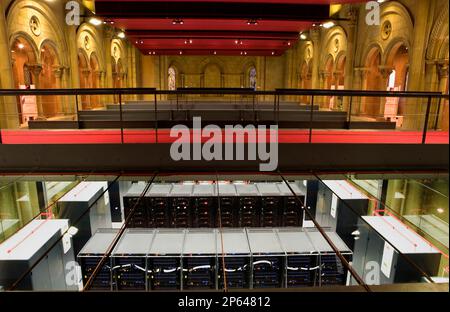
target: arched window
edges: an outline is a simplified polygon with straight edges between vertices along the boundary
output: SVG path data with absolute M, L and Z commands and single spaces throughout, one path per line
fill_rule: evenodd
M 257 75 L 256 68 L 252 67 L 251 67 L 249 71 L 249 87 L 252 89 L 256 90 L 257 86 Z
M 176 90 L 176 72 L 174 68 L 172 67 L 171 66 L 168 70 L 168 90 L 172 90 L 170 91 Z

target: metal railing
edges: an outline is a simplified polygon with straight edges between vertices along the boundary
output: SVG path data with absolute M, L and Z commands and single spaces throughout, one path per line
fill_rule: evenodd
M 424 113 L 412 115 L 416 123 L 421 124 L 414 129 L 420 129 L 422 133 L 421 143 L 425 144 L 427 140 L 427 131 L 432 130 L 438 130 L 439 118 L 449 118 L 443 115 L 442 102 L 449 99 L 449 95 L 436 92 L 399 92 L 377 91 L 345 90 L 288 89 L 278 89 L 274 91 L 260 91 L 243 88 L 225 88 L 221 89 L 209 88 L 181 88 L 177 90 L 170 91 L 151 88 L 126 88 L 122 89 L 30 89 L 26 90 L 0 89 L 0 103 L 3 97 L 34 96 L 40 97 L 51 96 L 63 96 L 74 97 L 73 103 L 74 107 L 73 112 L 75 118 L 78 123 L 78 128 L 81 128 L 80 113 L 84 111 L 79 102 L 79 96 L 113 96 L 118 99 L 118 117 L 119 126 L 121 133 L 121 142 L 124 143 L 124 129 L 128 127 L 124 126 L 124 113 L 126 105 L 122 102 L 125 96 L 148 97 L 147 103 L 152 103 L 154 116 L 153 126 L 145 126 L 155 130 L 157 143 L 158 133 L 162 119 L 157 116 L 162 110 L 163 105 L 159 103 L 164 98 L 176 101 L 176 106 L 172 109 L 177 112 L 183 109 L 180 100 L 190 96 L 200 96 L 213 95 L 243 97 L 250 99 L 250 108 L 244 108 L 254 116 L 250 122 L 258 123 L 258 115 L 261 111 L 258 99 L 262 97 L 266 103 L 273 103 L 272 109 L 273 113 L 271 122 L 278 125 L 280 123 L 281 99 L 295 98 L 294 102 L 301 104 L 300 97 L 309 99 L 307 105 L 303 105 L 309 112 L 309 120 L 300 127 L 294 126 L 290 128 L 300 128 L 309 130 L 309 137 L 308 142 L 312 144 L 312 137 L 316 122 L 314 118 L 321 110 L 314 110 L 318 102 L 322 104 L 327 101 L 323 98 L 346 99 L 345 111 L 341 107 L 339 111 L 347 113 L 344 129 L 350 129 L 356 117 L 365 116 L 361 113 L 353 114 L 356 99 L 370 98 L 375 99 L 381 104 L 382 100 L 387 98 L 406 99 L 404 106 L 415 105 Z M 389 121 L 383 114 L 375 117 L 382 121 Z M 413 99 L 425 102 L 417 103 L 411 103 Z

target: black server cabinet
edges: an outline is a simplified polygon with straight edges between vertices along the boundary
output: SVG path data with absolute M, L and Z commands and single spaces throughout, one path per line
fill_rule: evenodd
M 317 278 L 320 278 L 320 286 L 345 285 L 347 280 L 347 269 L 343 265 L 339 258 L 336 254 L 332 253 L 333 254 L 321 254 L 319 260 L 319 264 L 320 270 L 316 271 L 321 275 Z M 351 255 L 345 255 L 347 262 L 351 261 Z
M 285 197 L 281 199 L 283 202 L 281 214 L 281 225 L 288 227 L 301 227 L 303 224 L 303 216 L 304 212 L 301 206 L 295 197 Z M 304 196 L 299 196 L 301 201 L 304 202 Z
M 227 288 L 240 289 L 248 289 L 250 286 L 250 278 L 251 272 L 250 257 L 243 255 L 237 254 L 233 256 L 229 255 L 222 258 L 219 254 L 218 265 L 218 281 L 220 289 L 224 289 L 225 283 L 225 279 L 226 281 Z
M 260 202 L 260 198 L 256 197 L 251 197 L 245 196 L 247 197 L 239 197 L 239 208 L 238 212 L 239 220 L 239 227 L 258 227 L 259 225 L 260 213 L 259 215 Z
M 154 257 L 148 258 L 148 266 L 152 272 L 148 279 L 149 283 L 149 289 L 154 290 L 177 290 L 181 289 L 181 259 L 179 256 L 169 257 L 163 256 L 165 257 Z
M 236 206 L 237 198 L 235 197 L 219 197 L 220 205 L 220 212 L 218 208 L 216 215 L 216 227 L 226 227 L 224 228 L 239 227 L 238 216 Z
M 151 228 L 165 228 L 170 227 L 169 200 L 167 197 L 155 197 L 148 200 L 150 204 L 148 210 L 147 226 Z
M 124 196 L 123 201 L 124 199 L 124 206 L 125 218 L 127 219 L 131 213 L 134 208 L 134 212 L 129 221 L 128 226 L 131 228 L 146 228 L 148 224 L 148 198 L 143 197 L 143 198 L 132 196 Z
M 117 234 L 118 230 L 108 229 L 99 229 L 84 246 L 78 255 L 77 258 L 81 266 L 83 280 L 84 286 L 88 280 L 99 263 Z M 93 281 L 91 288 L 93 290 L 112 290 L 112 273 L 111 258 L 108 257 Z
M 146 291 L 145 279 L 146 281 L 146 265 L 145 256 L 137 257 L 115 257 L 114 260 L 112 270 L 114 283 L 117 290 L 142 291 Z
M 191 198 L 187 197 L 178 197 L 172 198 L 171 209 L 171 226 L 175 228 L 186 228 L 191 227 L 192 223 L 191 216 Z
M 319 181 L 315 180 L 308 180 L 306 183 L 306 207 L 310 212 L 312 216 L 316 216 L 316 209 L 317 199 L 319 187 Z M 306 214 L 305 219 L 306 220 L 311 220 Z
M 216 276 L 216 272 L 215 257 L 183 257 L 183 289 L 187 290 L 204 289 L 215 289 L 216 285 L 215 280 Z
M 317 278 L 316 273 L 318 269 L 317 262 L 317 256 L 313 255 L 288 255 L 286 262 L 286 280 L 287 288 L 306 287 L 310 287 L 315 286 L 315 282 Z
M 216 202 L 216 198 L 210 197 L 195 197 L 193 205 L 194 206 L 193 211 L 192 226 L 195 228 L 210 228 L 214 227 L 214 222 L 215 218 L 214 209 L 217 205 Z
M 253 288 L 279 288 L 283 286 L 283 277 L 284 257 L 278 256 L 269 255 L 265 256 L 263 255 L 253 256 L 253 261 L 252 265 L 253 269 Z

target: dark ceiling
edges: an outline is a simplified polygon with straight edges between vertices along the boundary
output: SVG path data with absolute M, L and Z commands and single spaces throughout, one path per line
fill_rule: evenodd
M 209 55 L 213 54 L 222 55 L 255 55 L 262 56 L 281 55 L 299 39 L 299 33 L 307 30 L 315 23 L 319 23 L 329 19 L 330 4 L 365 2 L 360 0 L 244 0 L 169 0 L 163 1 L 141 0 L 95 0 L 96 15 L 102 18 L 106 21 L 113 22 L 116 27 L 124 30 L 128 38 L 143 54 L 158 55 Z

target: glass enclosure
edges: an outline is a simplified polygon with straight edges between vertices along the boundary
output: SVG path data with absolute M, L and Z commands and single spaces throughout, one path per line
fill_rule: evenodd
M 443 233 L 448 231 L 448 176 L 439 174 L 368 175 L 346 174 L 231 174 L 158 174 L 143 176 L 105 176 L 99 175 L 73 176 L 3 176 L 1 181 L 2 241 L 0 245 L 0 284 L 3 290 L 78 290 L 122 291 L 265 289 L 300 289 L 310 287 L 356 287 L 366 291 L 376 291 L 378 285 L 411 284 L 448 282 L 448 234 L 446 242 Z

